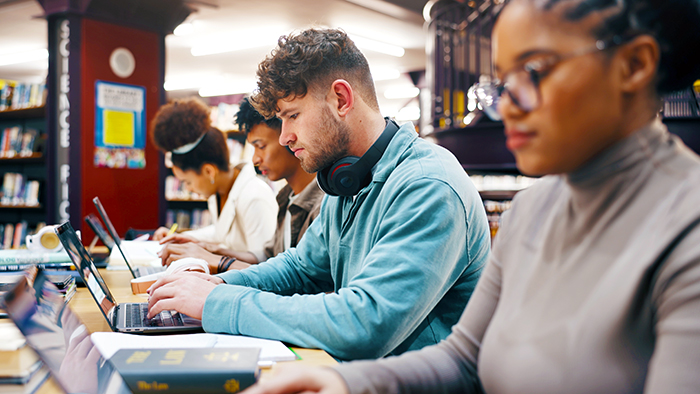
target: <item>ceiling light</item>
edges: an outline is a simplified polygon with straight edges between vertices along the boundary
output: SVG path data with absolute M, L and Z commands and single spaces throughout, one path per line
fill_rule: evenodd
M 220 76 L 213 77 L 211 76 L 196 76 L 192 75 L 187 77 L 171 78 L 165 81 L 164 86 L 165 91 L 184 90 L 195 90 L 208 85 L 214 85 L 221 80 Z
M 199 91 L 199 96 L 204 97 L 223 96 L 237 94 L 244 94 L 252 92 L 257 86 L 257 82 L 253 80 L 247 81 L 244 80 L 236 82 L 226 82 L 202 87 Z
M 42 60 L 48 59 L 48 49 L 35 49 L 37 50 L 26 51 L 1 55 L 0 56 L 0 66 L 10 65 Z
M 386 68 L 380 68 L 378 69 L 370 69 L 374 81 L 379 81 L 397 79 L 402 75 L 398 69 Z
M 365 49 L 397 57 L 402 57 L 405 53 L 405 49 L 399 46 L 378 41 L 362 37 L 355 35 L 348 35 L 351 39 L 356 45 L 358 48 Z
M 175 28 L 173 32 L 174 36 L 186 36 L 192 34 L 194 31 L 194 27 L 192 23 L 182 23 Z
M 404 99 L 417 97 L 420 93 L 420 89 L 416 87 L 395 87 L 387 89 L 384 93 L 384 97 L 388 99 Z
M 216 37 L 209 37 L 194 45 L 191 49 L 192 56 L 203 56 L 224 53 L 260 47 L 265 47 L 274 48 L 277 43 L 280 36 L 284 34 L 280 31 L 287 31 L 280 28 L 273 31 L 269 29 L 263 30 L 242 31 L 232 34 L 228 34 L 224 37 L 220 36 Z

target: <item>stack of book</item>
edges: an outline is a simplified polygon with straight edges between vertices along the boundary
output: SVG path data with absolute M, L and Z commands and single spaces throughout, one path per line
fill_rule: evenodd
M 30 128 L 23 129 L 22 126 L 17 125 L 12 127 L 7 127 L 3 129 L 0 135 L 0 157 L 4 157 L 9 158 L 17 156 L 22 157 L 31 156 L 34 152 L 35 142 L 39 133 L 36 129 Z
M 46 85 L 43 83 L 26 83 L 9 80 L 0 79 L 0 111 L 7 110 L 13 110 L 34 107 L 44 106 L 46 93 Z
M 67 303 L 75 293 L 77 288 L 77 284 L 74 275 L 70 274 L 69 271 L 53 270 L 44 270 L 47 274 L 47 278 L 54 284 Z M 0 273 L 0 298 L 4 292 L 12 289 L 19 280 L 25 275 L 25 271 L 4 271 Z
M 33 393 L 45 381 L 48 376 L 48 370 L 44 367 L 42 362 L 33 350 L 27 346 L 24 338 L 14 324 L 9 319 L 5 319 L 0 322 L 0 337 L 4 338 L 0 346 L 0 392 L 5 393 Z
M 22 271 L 33 266 L 47 270 L 47 274 L 54 275 L 68 272 L 62 272 L 72 270 L 74 266 L 71 259 L 65 251 L 53 252 L 37 252 L 24 249 L 5 249 L 0 251 L 0 272 L 13 272 Z
M 40 182 L 37 180 L 27 180 L 24 175 L 20 173 L 6 172 L 3 178 L 2 189 L 0 193 L 0 204 L 4 205 L 23 206 L 39 206 L 39 196 Z

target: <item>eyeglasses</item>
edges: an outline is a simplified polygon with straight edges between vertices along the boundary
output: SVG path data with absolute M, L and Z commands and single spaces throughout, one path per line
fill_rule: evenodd
M 503 94 L 507 93 L 512 103 L 525 112 L 530 112 L 538 108 L 541 103 L 540 83 L 543 77 L 555 66 L 565 61 L 581 56 L 610 49 L 625 42 L 618 35 L 609 40 L 598 40 L 594 47 L 583 48 L 563 55 L 554 55 L 530 61 L 517 68 L 505 73 L 502 81 L 498 80 L 484 83 L 477 83 L 474 87 L 474 92 L 483 110 L 492 120 L 497 121 L 502 119 L 497 109 L 498 105 Z

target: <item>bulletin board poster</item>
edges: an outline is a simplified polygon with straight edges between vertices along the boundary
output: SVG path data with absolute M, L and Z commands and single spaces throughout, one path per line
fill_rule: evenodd
M 95 98 L 96 107 L 95 128 L 95 140 L 94 163 L 95 167 L 101 167 L 135 169 L 145 168 L 146 121 L 145 119 L 146 91 L 145 87 L 102 81 L 96 81 Z

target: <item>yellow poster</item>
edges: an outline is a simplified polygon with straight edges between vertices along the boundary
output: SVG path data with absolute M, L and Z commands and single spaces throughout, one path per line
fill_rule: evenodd
M 104 119 L 104 144 L 108 145 L 127 146 L 133 146 L 135 133 L 134 126 L 134 113 L 132 112 L 111 110 L 105 109 L 103 113 Z

